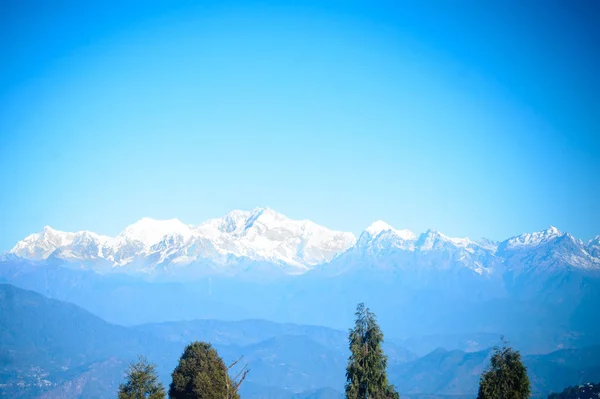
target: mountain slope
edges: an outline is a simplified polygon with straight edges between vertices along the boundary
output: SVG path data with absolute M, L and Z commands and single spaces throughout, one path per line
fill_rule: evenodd
M 22 395 L 29 397 L 33 394 L 57 387 L 74 376 L 79 377 L 84 369 L 88 369 L 98 362 L 104 362 L 111 358 L 119 358 L 119 367 L 123 366 L 124 362 L 135 358 L 138 354 L 145 353 L 152 359 L 160 363 L 177 355 L 178 346 L 156 339 L 152 336 L 122 327 L 109 324 L 88 312 L 74 305 L 47 298 L 33 292 L 19 289 L 8 284 L 0 284 L 0 376 L 5 385 L 1 394 L 15 397 Z
M 347 356 L 338 339 L 343 339 L 343 333 L 321 327 L 276 324 L 258 320 L 230 323 L 215 321 L 182 322 L 164 325 L 129 328 L 109 324 L 77 306 L 44 297 L 36 293 L 5 284 L 0 285 L 0 396 L 14 398 L 20 397 L 63 398 L 113 397 L 126 365 L 140 354 L 145 354 L 159 366 L 157 370 L 162 381 L 167 384 L 183 348 L 191 340 L 210 339 L 226 362 L 230 362 L 242 355 L 253 371 L 248 377 L 249 389 L 260 398 L 266 392 L 282 390 L 292 397 L 302 398 L 305 390 L 310 398 L 316 391 L 331 396 L 331 389 L 322 389 L 333 386 L 340 388 Z M 163 339 L 161 335 L 173 338 L 172 331 L 180 334 L 174 339 Z M 196 329 L 186 331 L 187 327 L 196 325 Z M 212 339 L 221 336 L 227 339 Z
M 452 238 L 432 229 L 419 235 L 407 230 L 399 230 L 382 221 L 375 221 L 356 239 L 352 233 L 333 231 L 307 220 L 293 220 L 268 208 L 257 208 L 251 211 L 233 210 L 221 218 L 211 219 L 197 226 L 187 225 L 176 219 L 162 221 L 145 218 L 127 227 L 114 238 L 86 231 L 73 233 L 57 231 L 47 226 L 39 233 L 30 235 L 15 245 L 8 255 L 23 259 L 53 263 L 79 269 L 89 269 L 105 273 L 122 272 L 163 281 L 172 280 L 186 281 L 200 277 L 220 275 L 232 276 L 249 275 L 263 278 L 304 274 L 312 271 L 331 276 L 366 267 L 385 272 L 404 270 L 418 271 L 431 269 L 453 272 L 463 269 L 484 279 L 496 279 L 508 271 L 512 273 L 556 273 L 568 268 L 600 273 L 599 239 L 592 240 L 586 244 L 567 233 L 562 233 L 555 226 L 539 232 L 522 234 L 499 243 L 484 239 Z
M 212 219 L 197 226 L 186 225 L 176 219 L 161 221 L 145 218 L 129 226 L 114 238 L 83 231 L 74 233 L 57 231 L 47 226 L 39 233 L 33 234 L 16 244 L 9 253 L 18 257 L 31 260 L 57 259 L 73 266 L 106 271 L 137 272 L 149 273 L 157 271 L 171 274 L 181 272 L 183 266 L 193 265 L 197 268 L 203 268 L 208 275 L 212 269 L 232 272 L 228 266 L 254 262 L 267 262 L 283 268 L 287 273 L 294 274 L 305 272 L 315 265 L 327 262 L 353 245 L 356 240 L 353 234 L 333 231 L 307 220 L 294 221 L 268 208 L 258 208 L 251 211 L 233 211 L 218 219 Z
M 223 277 L 206 278 L 184 283 L 153 283 L 117 274 L 104 275 L 88 271 L 78 271 L 57 266 L 17 261 L 0 264 L 0 281 L 9 283 L 82 306 L 110 322 L 128 325 L 203 318 L 227 320 L 264 319 L 277 322 L 320 325 L 344 330 L 353 320 L 353 304 L 364 301 L 376 312 L 388 337 L 397 338 L 435 335 L 487 333 L 497 335 L 505 334 L 528 351 L 540 353 L 598 342 L 599 326 L 591 316 L 600 304 L 599 280 L 582 274 L 577 269 L 569 270 L 563 275 L 541 275 L 545 292 L 531 292 L 533 285 L 521 280 L 511 281 L 508 275 L 499 280 L 485 279 L 463 267 L 445 271 L 432 268 L 416 273 L 404 269 L 390 272 L 375 272 L 367 266 L 333 277 L 319 276 L 317 272 L 275 281 L 248 281 Z
M 227 363 L 243 355 L 251 370 L 243 393 L 251 397 L 314 398 L 337 397 L 343 389 L 345 368 L 348 352 L 343 332 L 312 326 L 282 325 L 256 320 L 230 323 L 218 321 L 177 322 L 128 328 L 112 325 L 75 306 L 7 285 L 0 285 L 0 379 L 3 383 L 0 397 L 40 397 L 48 399 L 113 397 L 127 363 L 138 354 L 145 354 L 158 364 L 158 373 L 166 384 L 184 345 L 192 339 L 214 338 L 215 346 Z M 402 362 L 394 355 L 394 344 L 386 343 L 385 352 L 390 354 L 389 373 L 391 381 L 399 387 L 403 396 L 430 395 L 471 395 L 475 392 L 479 375 L 488 362 L 489 350 L 468 353 L 438 349 L 422 357 Z M 558 391 L 566 386 L 600 378 L 600 346 L 558 351 L 546 355 L 524 356 L 535 392 Z
M 425 356 L 410 362 L 392 366 L 389 371 L 391 381 L 398 387 L 400 391 L 408 395 L 415 394 L 461 395 L 467 394 L 477 395 L 479 377 L 489 364 L 490 350 L 468 353 L 456 350 L 452 351 L 438 349 Z M 545 397 L 551 392 L 559 392 L 567 386 L 600 379 L 600 346 L 572 350 L 561 350 L 545 355 L 527 355 L 523 357 L 531 383 L 532 393 L 539 397 Z

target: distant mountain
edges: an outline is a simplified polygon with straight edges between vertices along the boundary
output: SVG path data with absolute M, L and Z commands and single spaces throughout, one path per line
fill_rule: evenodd
M 456 270 L 465 269 L 484 278 L 492 278 L 508 270 L 525 271 L 534 268 L 539 271 L 568 267 L 598 272 L 600 268 L 600 236 L 586 244 L 552 226 L 544 231 L 513 237 L 499 243 L 484 239 L 452 238 L 433 230 L 418 235 L 408 230 L 398 230 L 380 220 L 369 226 L 357 240 L 352 233 L 333 231 L 307 220 L 296 221 L 267 208 L 258 208 L 251 211 L 232 211 L 220 218 L 209 220 L 197 226 L 187 225 L 176 219 L 162 221 L 145 218 L 127 227 L 114 238 L 86 231 L 72 233 L 57 231 L 47 226 L 40 232 L 29 236 L 15 245 L 8 255 L 22 259 L 58 263 L 71 268 L 96 270 L 105 273 L 120 272 L 167 280 L 186 280 L 213 275 L 258 275 L 263 278 L 303 274 L 315 269 L 323 270 L 329 275 L 342 273 L 355 267 L 362 267 L 367 263 L 378 269 L 434 268 L 440 270 Z
M 138 331 L 151 334 L 155 337 L 173 342 L 186 343 L 192 340 L 204 340 L 220 345 L 236 345 L 243 346 L 252 345 L 281 336 L 304 336 L 317 343 L 339 352 L 346 352 L 348 345 L 346 332 L 319 326 L 313 326 L 284 323 L 276 323 L 264 320 L 220 321 L 221 320 L 195 320 L 138 325 L 131 328 Z
M 503 333 L 527 352 L 542 353 L 559 349 L 600 343 L 600 327 L 591 316 L 600 305 L 600 280 L 586 271 L 566 268 L 562 273 L 529 273 L 514 275 L 507 273 L 499 277 L 483 279 L 466 268 L 443 271 L 433 267 L 411 270 L 373 272 L 366 262 L 363 267 L 335 276 L 321 275 L 316 271 L 303 275 L 270 281 L 249 281 L 218 276 L 187 282 L 150 282 L 119 274 L 100 274 L 92 271 L 71 269 L 46 263 L 17 260 L 0 264 L 0 281 L 38 292 L 53 298 L 75 303 L 111 322 L 127 325 L 206 318 L 223 320 L 262 319 L 286 323 L 319 325 L 344 330 L 352 323 L 354 304 L 364 301 L 376 312 L 389 339 L 404 338 L 440 337 L 427 345 L 417 343 L 409 348 L 421 354 L 449 341 L 442 337 L 462 335 L 467 338 L 484 334 L 498 337 Z M 468 349 L 467 344 L 458 343 L 448 348 Z M 478 340 L 471 350 L 481 347 L 483 341 Z
M 123 379 L 124 371 L 129 363 L 121 359 L 113 358 L 108 359 L 96 362 L 72 369 L 62 373 L 58 372 L 53 380 L 59 382 L 43 388 L 37 399 L 96 398 L 114 398 L 118 389 L 119 384 Z M 23 397 L 31 397 L 32 389 L 27 387 L 23 393 Z
M 600 383 L 596 384 L 592 383 L 579 384 L 581 385 L 571 386 L 566 388 L 562 391 L 558 393 L 554 393 L 547 398 L 549 399 L 597 399 L 600 395 Z
M 588 253 L 592 256 L 598 258 L 600 258 L 600 235 L 598 236 L 597 236 L 588 243 L 587 248 Z
M 110 324 L 74 305 L 44 297 L 36 293 L 0 283 L 0 387 L 0 397 L 21 398 L 37 397 L 49 399 L 68 398 L 113 398 L 126 366 L 140 353 L 157 363 L 159 375 L 166 385 L 170 380 L 170 375 L 185 345 L 194 340 L 205 340 L 213 343 L 226 362 L 232 362 L 242 354 L 252 370 L 247 379 L 248 386 L 243 388 L 257 397 L 273 392 L 279 397 L 282 391 L 291 398 L 333 398 L 343 387 L 347 350 L 346 333 L 317 326 L 283 325 L 257 320 L 230 323 L 211 320 L 205 320 L 142 326 L 128 328 Z
M 235 211 L 197 226 L 186 225 L 176 220 L 162 221 L 143 219 L 113 238 L 87 232 L 63 233 L 47 229 L 20 242 L 0 260 L 0 281 L 82 306 L 110 322 L 126 325 L 207 318 L 225 320 L 258 319 L 345 329 L 352 323 L 355 303 L 365 302 L 376 312 L 388 337 L 395 339 L 438 337 L 427 344 L 418 343 L 409 349 L 422 354 L 455 336 L 473 337 L 506 335 L 528 353 L 546 353 L 563 348 L 574 348 L 600 343 L 600 324 L 590 317 L 600 306 L 600 260 L 597 256 L 600 240 L 595 239 L 585 243 L 553 227 L 540 232 L 523 234 L 500 242 L 449 237 L 432 229 L 420 234 L 394 228 L 383 221 L 374 222 L 356 240 L 352 234 L 332 231 L 308 221 L 294 221 L 270 209 L 256 209 L 252 211 Z M 448 349 L 481 349 L 485 339 L 470 344 L 463 341 Z
M 261 320 L 247 320 L 236 322 L 224 322 L 212 320 L 187 321 L 142 325 L 133 328 L 170 341 L 184 343 L 194 340 L 204 340 L 213 343 L 222 349 L 223 356 L 232 358 L 239 353 L 243 353 L 245 362 L 252 365 L 253 375 L 248 375 L 248 382 L 268 387 L 274 380 L 288 392 L 297 392 L 301 390 L 314 390 L 324 387 L 328 387 L 338 391 L 343 389 L 344 374 L 348 356 L 348 348 L 347 333 L 323 327 L 274 323 Z M 415 354 L 387 340 L 383 345 L 391 363 L 399 363 L 418 358 Z
M 88 312 L 74 305 L 47 298 L 33 292 L 19 289 L 10 285 L 0 284 L 0 379 L 5 385 L 0 392 L 10 397 L 24 396 L 29 397 L 50 388 L 55 388 L 74 377 L 78 378 L 99 362 L 104 362 L 113 357 L 119 357 L 120 361 L 107 363 L 120 365 L 122 373 L 122 361 L 135 358 L 139 354 L 144 353 L 157 362 L 163 362 L 177 355 L 179 347 L 145 334 L 119 326 L 109 324 Z
M 476 395 L 480 375 L 489 364 L 490 350 L 468 353 L 456 350 L 452 351 L 437 349 L 429 354 L 416 360 L 393 366 L 389 369 L 390 380 L 397 385 L 398 389 L 410 396 L 417 394 L 458 395 Z M 565 386 L 591 381 L 600 380 L 600 345 L 576 350 L 560 350 L 547 355 L 524 355 L 524 362 L 527 367 L 533 394 L 537 397 L 545 397 L 551 392 L 560 392 Z
M 318 343 L 305 336 L 297 335 L 290 336 L 280 336 L 235 350 L 235 354 L 244 353 L 244 360 L 252 369 L 253 375 L 248 374 L 247 381 L 266 386 L 276 386 L 295 393 L 323 388 L 342 390 L 345 379 L 345 369 L 347 362 L 347 357 L 344 352 L 334 350 Z M 221 350 L 226 358 L 231 356 L 227 353 L 234 349 L 225 349 Z
M 57 231 L 47 226 L 39 233 L 33 234 L 16 244 L 9 254 L 29 260 L 57 260 L 76 268 L 83 268 L 109 272 L 113 271 L 145 274 L 157 272 L 166 276 L 177 275 L 183 268 L 187 275 L 209 275 L 214 273 L 235 274 L 251 266 L 253 270 L 264 268 L 270 273 L 281 272 L 296 274 L 305 272 L 316 265 L 326 262 L 353 245 L 356 240 L 353 234 L 329 230 L 308 220 L 294 221 L 268 208 L 258 208 L 251 211 L 233 211 L 218 219 L 212 219 L 197 226 L 187 225 L 176 219 L 161 221 L 145 218 L 127 227 L 115 237 L 108 237 L 85 231 L 73 233 Z
M 345 367 L 349 353 L 343 342 L 343 332 L 312 326 L 282 325 L 256 320 L 231 323 L 207 320 L 149 325 L 128 328 L 112 325 L 75 306 L 7 285 L 0 286 L 0 397 L 60 399 L 73 398 L 113 398 L 126 366 L 138 354 L 144 354 L 157 363 L 160 377 L 165 384 L 169 383 L 171 373 L 185 344 L 192 340 L 210 338 L 227 363 L 243 355 L 251 371 L 243 387 L 243 397 L 254 398 L 324 399 L 339 398 L 343 391 Z M 404 361 L 391 356 L 388 371 L 391 380 L 405 397 L 415 398 L 474 395 L 481 371 L 487 366 L 490 350 L 471 352 L 437 349 L 424 356 Z M 572 350 L 563 350 L 544 355 L 524 355 L 534 392 L 542 394 L 586 381 L 598 380 L 600 376 L 600 346 Z M 396 346 L 388 342 L 385 352 L 392 355 Z
M 241 395 L 246 399 L 342 399 L 346 396 L 341 392 L 331 388 L 321 388 L 298 393 L 295 393 L 282 388 L 272 387 L 257 386 L 250 382 L 243 385 L 241 391 Z

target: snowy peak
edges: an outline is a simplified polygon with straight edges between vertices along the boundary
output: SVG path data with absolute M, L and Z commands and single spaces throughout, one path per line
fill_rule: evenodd
M 200 262 L 221 264 L 231 262 L 235 263 L 243 259 L 260 262 L 265 261 L 279 265 L 287 265 L 305 271 L 314 266 L 329 261 L 355 244 L 357 240 L 352 233 L 334 231 L 307 220 L 293 220 L 268 208 L 257 208 L 250 211 L 231 211 L 221 218 L 212 219 L 198 226 L 186 225 L 177 219 L 159 220 L 144 218 L 126 228 L 114 238 L 103 236 L 88 232 L 69 233 L 61 232 L 45 227 L 42 232 L 29 236 L 14 247 L 10 252 L 19 257 L 36 260 L 48 259 L 51 255 L 70 262 L 91 261 L 107 261 L 114 266 L 143 265 L 147 269 L 160 264 L 167 267 L 172 264 L 183 265 Z
M 197 228 L 205 236 L 213 235 L 213 239 L 222 243 L 224 247 L 233 249 L 234 253 L 240 256 L 258 260 L 265 260 L 303 267 L 312 266 L 329 261 L 335 256 L 351 247 L 355 244 L 356 239 L 352 233 L 333 231 L 308 220 L 293 220 L 269 208 L 256 208 L 249 212 L 241 211 L 233 211 L 218 219 L 212 219 Z
M 404 240 L 411 241 L 417 238 L 415 234 L 411 231 L 406 229 L 400 230 L 395 229 L 390 225 L 384 221 L 378 220 L 370 225 L 365 231 L 371 238 L 375 238 L 382 234 L 388 232 L 397 237 Z
M 369 226 L 363 233 L 358 242 L 357 246 L 367 248 L 372 253 L 376 251 L 383 251 L 394 248 L 400 249 L 406 251 L 424 251 L 447 250 L 454 251 L 458 249 L 465 249 L 469 252 L 473 252 L 475 247 L 490 252 L 494 252 L 495 248 L 491 249 L 472 241 L 468 238 L 455 238 L 449 237 L 435 230 L 428 230 L 418 236 L 410 230 L 399 230 L 395 229 L 388 224 L 382 221 L 377 221 Z
M 431 229 L 417 236 L 413 232 L 406 230 L 396 230 L 384 222 L 378 221 L 369 226 L 362 234 L 356 246 L 350 251 L 340 256 L 333 266 L 333 271 L 347 270 L 364 266 L 383 271 L 411 270 L 420 272 L 431 271 L 470 269 L 475 274 L 489 276 L 500 262 L 494 255 L 496 246 L 491 242 L 482 245 L 467 238 L 453 238 Z
M 568 233 L 564 233 L 553 226 L 539 232 L 523 234 L 509 239 L 501 243 L 497 250 L 498 255 L 510 260 L 511 264 L 528 265 L 535 265 L 536 270 L 557 270 L 566 267 L 573 267 L 581 269 L 597 269 L 600 265 L 600 260 L 594 250 Z
M 102 236 L 89 231 L 65 232 L 46 226 L 38 233 L 30 235 L 15 245 L 9 253 L 13 256 L 38 261 L 47 259 L 62 260 L 68 263 L 97 270 L 114 270 L 149 273 L 158 270 L 168 273 L 172 270 L 181 270 L 184 266 L 194 270 L 199 268 L 210 269 L 215 272 L 248 270 L 249 265 L 259 265 L 292 274 L 300 274 L 336 259 L 341 263 L 365 264 L 389 263 L 401 265 L 423 261 L 426 265 L 444 268 L 459 264 L 481 274 L 504 262 L 507 267 L 518 268 L 523 264 L 534 264 L 541 269 L 559 268 L 565 265 L 588 269 L 600 269 L 600 235 L 586 244 L 552 226 L 542 231 L 513 237 L 500 243 L 487 240 L 472 241 L 468 238 L 452 238 L 432 229 L 418 235 L 409 230 L 399 230 L 380 220 L 373 223 L 362 233 L 358 242 L 352 233 L 331 230 L 308 220 L 294 220 L 269 208 L 256 208 L 250 211 L 234 210 L 219 218 L 211 219 L 199 225 L 187 225 L 177 219 L 159 220 L 144 218 L 127 227 L 115 237 Z
M 441 249 L 445 248 L 449 246 L 459 248 L 466 248 L 472 245 L 478 245 L 472 241 L 468 238 L 455 238 L 449 237 L 437 231 L 429 229 L 428 231 L 420 236 L 417 243 L 418 248 L 422 251 L 428 251 L 436 249 Z
M 186 239 L 190 238 L 192 234 L 191 228 L 177 219 L 161 220 L 156 220 L 146 217 L 129 226 L 116 237 L 127 240 L 138 241 L 147 246 L 151 246 L 161 241 L 165 236 L 172 235 L 176 235 L 184 237 Z
M 75 233 L 59 231 L 52 228 L 46 225 L 40 233 L 33 234 L 18 243 L 11 249 L 10 253 L 20 257 L 35 260 L 39 260 L 46 259 L 56 253 L 69 253 L 75 250 L 92 246 L 96 248 L 96 254 L 98 251 L 98 247 L 109 240 L 109 237 L 103 236 L 87 231 L 80 231 Z
M 593 238 L 595 239 L 590 240 L 587 246 L 587 250 L 590 254 L 590 255 L 600 259 L 600 235 Z
M 390 250 L 396 249 L 407 250 L 413 250 L 416 237 L 414 233 L 408 230 L 397 230 L 387 223 L 380 220 L 369 225 L 361 235 L 354 249 L 356 251 L 360 253 L 368 253 L 377 256 Z
M 390 225 L 383 221 L 379 220 L 366 227 L 368 228 L 364 231 L 367 233 L 372 237 L 374 237 L 378 236 L 381 232 L 386 231 L 390 231 L 395 230 Z
M 212 227 L 223 233 L 232 234 L 236 235 L 241 233 L 248 227 L 248 222 L 257 218 L 260 214 L 262 210 L 261 208 L 257 208 L 251 211 L 233 210 L 229 212 L 224 216 L 220 218 L 211 219 L 199 226 L 202 227 Z
M 211 219 L 199 226 L 200 228 L 212 227 L 223 233 L 235 235 L 240 235 L 252 228 L 256 222 L 260 220 L 260 224 L 268 228 L 277 228 L 283 225 L 297 222 L 289 220 L 287 217 L 268 208 L 256 208 L 251 211 L 234 210 L 229 212 L 224 216 L 220 218 Z
M 505 249 L 521 249 L 525 247 L 533 247 L 545 244 L 563 235 L 564 234 L 554 226 L 551 226 L 546 229 L 542 231 L 538 232 L 530 233 L 526 233 L 509 239 L 503 243 L 502 247 Z

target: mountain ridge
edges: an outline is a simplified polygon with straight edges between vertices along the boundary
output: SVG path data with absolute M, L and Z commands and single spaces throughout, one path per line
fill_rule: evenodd
M 270 391 L 275 394 L 270 397 L 324 398 L 343 391 L 344 371 L 348 354 L 347 333 L 323 327 L 274 323 L 263 320 L 251 320 L 232 322 L 213 320 L 197 320 L 126 327 L 111 324 L 77 306 L 4 284 L 0 284 L 0 330 L 4 339 L 0 341 L 0 352 L 11 355 L 0 357 L 1 396 L 18 398 L 33 397 L 52 399 L 95 397 L 100 398 L 114 397 L 128 363 L 143 353 L 156 364 L 159 377 L 166 385 L 184 345 L 193 340 L 209 340 L 228 364 L 242 355 L 252 371 L 242 387 L 244 397 L 265 397 Z M 459 349 L 435 349 L 422 356 L 411 355 L 386 339 L 383 350 L 389 355 L 388 372 L 390 380 L 405 397 L 422 394 L 435 396 L 449 394 L 473 395 L 476 391 L 479 376 L 486 366 L 490 351 L 486 340 L 482 349 L 467 352 Z M 594 345 L 537 355 L 523 354 L 535 393 L 547 393 L 580 382 L 582 377 L 588 380 L 600 377 L 600 346 Z
M 178 219 L 158 220 L 144 218 L 128 226 L 114 238 L 88 231 L 64 232 L 45 226 L 41 232 L 32 234 L 17 243 L 7 254 L 34 261 L 53 259 L 78 268 L 88 268 L 103 272 L 119 272 L 149 274 L 160 272 L 186 275 L 186 268 L 206 269 L 207 273 L 229 273 L 234 275 L 246 270 L 270 273 L 274 270 L 284 274 L 295 275 L 303 274 L 357 254 L 367 257 L 378 257 L 401 252 L 410 254 L 445 253 L 455 258 L 455 263 L 463 266 L 480 275 L 490 275 L 499 264 L 510 264 L 512 259 L 535 256 L 550 267 L 557 263 L 587 270 L 600 270 L 600 236 L 586 243 L 552 226 L 539 232 L 521 234 L 499 242 L 484 239 L 454 238 L 432 229 L 420 234 L 407 230 L 396 229 L 384 221 L 378 220 L 367 227 L 357 239 L 353 233 L 331 230 L 308 220 L 293 220 L 269 208 L 256 208 L 250 211 L 232 210 L 222 217 L 210 219 L 196 226 L 185 224 Z

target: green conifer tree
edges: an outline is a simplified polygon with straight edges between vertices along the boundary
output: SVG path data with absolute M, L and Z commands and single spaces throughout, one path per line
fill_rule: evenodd
M 394 386 L 389 384 L 386 373 L 387 357 L 382 350 L 383 334 L 376 321 L 376 316 L 361 302 L 357 307 L 356 314 L 356 320 L 354 328 L 349 330 L 349 338 L 351 355 L 348 362 L 346 373 L 347 380 L 345 390 L 347 399 L 399 399 L 399 395 L 395 390 Z
M 478 395 L 478 399 L 527 399 L 530 395 L 530 382 L 528 377 L 526 368 L 523 363 L 519 352 L 513 349 L 502 339 L 503 343 L 503 347 L 495 347 L 490 362 L 490 368 L 481 376 Z
M 239 360 L 227 367 L 216 351 L 209 343 L 201 342 L 193 342 L 186 347 L 173 373 L 168 396 L 172 399 L 239 399 L 238 390 L 248 371 L 244 366 L 235 378 L 230 378 L 228 372 Z
M 162 399 L 166 398 L 164 386 L 158 380 L 154 364 L 149 363 L 145 357 L 140 356 L 137 362 L 130 364 L 126 372 L 126 382 L 119 385 L 118 399 Z

